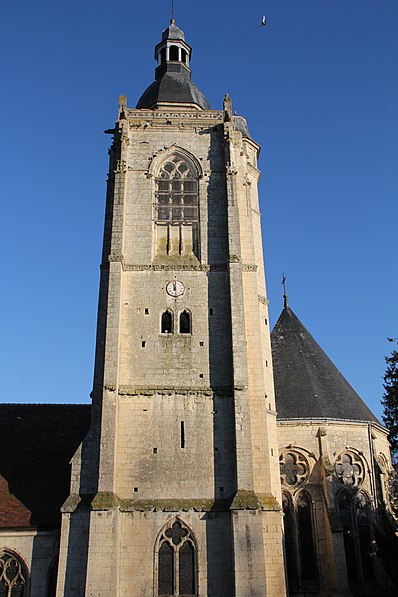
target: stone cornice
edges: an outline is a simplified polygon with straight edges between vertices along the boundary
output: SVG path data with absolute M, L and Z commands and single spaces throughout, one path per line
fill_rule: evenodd
M 95 495 L 70 495 L 62 508 L 62 512 L 69 513 L 79 510 L 88 510 L 98 511 L 119 510 L 123 512 L 129 512 L 138 511 L 142 512 L 155 511 L 175 512 L 192 510 L 204 512 L 238 510 L 255 510 L 280 511 L 280 506 L 274 496 L 270 494 L 258 494 L 250 490 L 239 490 L 235 495 L 228 498 L 220 499 L 203 498 L 183 499 L 178 498 L 172 499 L 130 499 L 122 498 L 111 492 L 99 492 Z

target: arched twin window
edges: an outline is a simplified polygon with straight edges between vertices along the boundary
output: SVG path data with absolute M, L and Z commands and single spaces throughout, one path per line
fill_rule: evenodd
M 312 504 L 309 495 L 304 491 L 300 491 L 297 495 L 294 503 L 291 497 L 287 492 L 283 492 L 282 499 L 284 520 L 286 564 L 289 590 L 291 594 L 301 591 L 307 591 L 315 590 L 318 586 L 318 569 L 313 529 L 312 510 Z
M 196 548 L 194 538 L 191 532 L 185 524 L 178 520 L 173 521 L 162 532 L 158 541 L 156 557 L 157 557 L 157 595 L 164 597 L 172 597 L 176 596 L 193 597 L 197 596 L 197 577 Z
M 174 333 L 174 314 L 171 310 L 167 309 L 162 313 L 161 320 L 161 334 L 170 334 Z M 192 330 L 191 315 L 190 311 L 185 310 L 180 313 L 178 321 L 179 323 L 178 332 L 181 334 L 191 334 Z
M 26 597 L 27 577 L 27 572 L 24 565 L 16 555 L 8 551 L 0 552 L 0 597 Z
M 155 206 L 156 248 L 157 256 L 164 257 L 199 257 L 199 215 L 198 192 L 198 173 L 196 167 L 187 157 L 175 154 L 167 159 L 162 165 L 156 177 Z

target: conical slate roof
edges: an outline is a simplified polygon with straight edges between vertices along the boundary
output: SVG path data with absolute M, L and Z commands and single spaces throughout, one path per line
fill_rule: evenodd
M 279 420 L 300 419 L 327 419 L 378 422 L 376 418 L 317 343 L 290 308 L 286 305 L 272 331 L 271 337 L 275 387 L 277 416 Z

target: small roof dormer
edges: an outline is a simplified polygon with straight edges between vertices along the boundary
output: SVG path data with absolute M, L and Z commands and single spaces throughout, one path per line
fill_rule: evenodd
M 155 71 L 155 81 L 146 90 L 137 104 L 137 108 L 155 108 L 159 103 L 166 104 L 182 103 L 191 105 L 193 109 L 211 109 L 208 101 L 191 80 L 190 62 L 192 50 L 185 40 L 184 32 L 176 25 L 173 17 L 169 25 L 162 33 L 162 40 L 155 46 L 155 57 L 157 64 Z

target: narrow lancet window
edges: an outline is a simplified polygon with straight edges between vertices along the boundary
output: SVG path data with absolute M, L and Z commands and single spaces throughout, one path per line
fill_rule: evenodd
M 300 492 L 297 498 L 297 517 L 300 555 L 301 563 L 301 580 L 303 584 L 310 588 L 313 583 L 317 583 L 318 577 L 312 522 L 312 511 L 310 497 L 304 492 Z
M 339 508 L 340 518 L 343 530 L 344 545 L 347 569 L 347 573 L 349 581 L 353 581 L 357 580 L 357 561 L 355 543 L 353 507 L 352 498 L 346 491 L 342 491 L 339 496 L 338 502 Z
M 180 315 L 179 330 L 181 334 L 190 334 L 191 332 L 191 315 L 189 311 L 185 310 Z
M 167 310 L 162 314 L 161 323 L 161 333 L 167 334 L 168 333 L 173 333 L 173 315 L 171 311 Z

